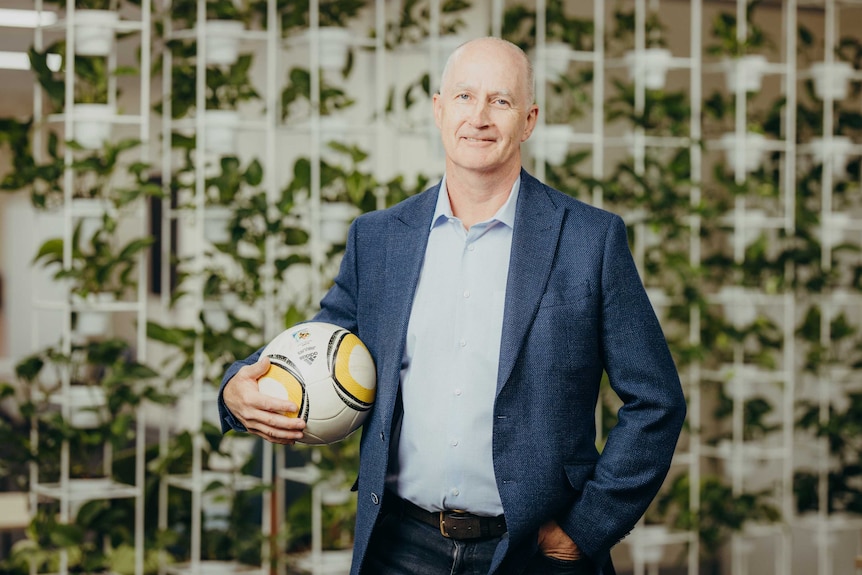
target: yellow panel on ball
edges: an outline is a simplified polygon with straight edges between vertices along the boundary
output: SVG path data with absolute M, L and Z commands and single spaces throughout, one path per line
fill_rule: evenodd
M 304 386 L 296 374 L 292 373 L 283 362 L 283 358 L 270 357 L 271 366 L 258 382 L 259 389 L 262 393 L 283 399 L 287 399 L 298 405 L 298 411 L 283 413 L 289 417 L 298 417 L 301 413 L 303 420 L 307 418 L 308 412 L 303 407 L 307 405 Z
M 350 398 L 366 407 L 370 406 L 374 402 L 376 387 L 366 387 L 369 381 L 373 382 L 375 378 L 368 378 L 369 368 L 373 369 L 374 365 L 369 352 L 362 342 L 355 335 L 348 333 L 342 338 L 337 351 L 333 368 L 333 375 L 336 383 Z

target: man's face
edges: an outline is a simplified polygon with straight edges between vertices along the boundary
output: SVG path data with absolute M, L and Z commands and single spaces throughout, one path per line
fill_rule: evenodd
M 435 121 L 440 131 L 448 162 L 460 168 L 478 173 L 492 173 L 521 169 L 520 144 L 528 138 L 536 122 L 538 108 L 530 102 L 526 81 L 526 69 L 522 57 L 513 49 L 495 42 L 476 41 L 463 47 L 450 64 L 439 93 L 433 98 Z

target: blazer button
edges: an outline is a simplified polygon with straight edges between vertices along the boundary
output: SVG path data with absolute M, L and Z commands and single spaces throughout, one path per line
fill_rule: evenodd
M 378 505 L 379 503 L 379 498 L 377 494 L 373 492 L 371 494 L 371 498 L 372 502 L 374 505 Z

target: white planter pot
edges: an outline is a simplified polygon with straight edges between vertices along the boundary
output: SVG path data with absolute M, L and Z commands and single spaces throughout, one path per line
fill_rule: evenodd
M 60 406 L 69 405 L 69 417 L 67 421 L 71 426 L 80 429 L 91 429 L 97 427 L 107 419 L 106 398 L 104 389 L 98 386 L 82 385 L 70 385 L 67 394 L 58 393 L 50 398 L 51 403 Z
M 822 100 L 826 100 L 828 96 L 833 100 L 841 100 L 846 98 L 848 94 L 849 81 L 854 72 L 853 66 L 846 62 L 839 61 L 833 62 L 831 66 L 824 62 L 815 63 L 811 66 L 810 71 L 813 77 L 815 94 Z
M 244 25 L 241 21 L 227 20 L 208 20 L 205 26 L 206 32 L 206 43 L 205 60 L 207 64 L 222 65 L 230 66 L 237 61 L 241 36 L 244 30 Z
M 531 137 L 528 141 L 532 143 L 532 152 L 534 156 L 538 156 L 544 152 L 544 160 L 548 163 L 554 165 L 563 164 L 569 149 L 573 128 L 567 124 L 545 125 L 537 125 Z
M 820 239 L 824 247 L 833 248 L 845 241 L 851 222 L 850 214 L 843 212 L 834 212 L 826 215 L 821 225 Z
M 725 379 L 723 382 L 724 393 L 733 400 L 742 402 L 750 399 L 755 396 L 762 387 L 757 385 L 769 380 L 769 372 L 757 366 L 748 364 L 729 364 L 721 370 Z
M 205 110 L 206 136 L 204 146 L 207 151 L 220 156 L 234 154 L 236 151 L 236 137 L 240 122 L 239 113 L 235 110 L 214 110 Z
M 722 64 L 725 70 L 726 85 L 728 90 L 735 93 L 739 84 L 744 92 L 755 92 L 760 90 L 763 76 L 768 65 L 768 61 L 765 56 L 759 55 L 745 55 L 739 58 L 724 60 Z
M 760 209 L 748 209 L 740 214 L 734 211 L 730 211 L 728 219 L 732 221 L 735 233 L 742 235 L 742 240 L 745 246 L 749 246 L 760 237 L 762 233 L 766 228 L 766 222 L 767 216 L 766 212 Z
M 209 491 L 202 492 L 203 525 L 205 530 L 227 530 L 230 523 L 230 517 L 233 501 L 227 490 L 222 488 Z
M 720 143 L 721 147 L 725 150 L 728 163 L 735 173 L 739 165 L 746 174 L 754 171 L 762 165 L 766 144 L 766 137 L 762 134 L 750 132 L 742 136 L 738 135 L 734 132 L 721 135 Z
M 328 506 L 344 505 L 349 501 L 351 494 L 349 489 L 342 487 L 332 486 L 324 484 L 320 486 L 321 491 L 320 495 L 322 504 Z
M 737 328 L 743 328 L 748 326 L 757 318 L 757 312 L 756 307 L 752 301 L 749 293 L 746 288 L 739 286 L 723 286 L 719 292 L 719 297 L 722 303 L 725 316 L 730 323 Z
M 77 10 L 75 14 L 75 28 L 76 34 L 75 51 L 77 55 L 90 56 L 106 56 L 113 51 L 115 36 L 115 29 L 119 19 L 118 12 L 106 10 Z
M 742 443 L 736 445 L 730 440 L 726 439 L 720 441 L 717 446 L 717 450 L 719 455 L 726 460 L 727 470 L 728 477 L 740 476 L 744 479 L 752 476 L 760 467 L 763 463 L 760 452 L 757 445 Z
M 108 310 L 90 309 L 79 309 L 76 313 L 75 328 L 74 330 L 76 334 L 87 337 L 91 337 L 102 336 L 108 333 L 111 322 L 111 314 Z M 94 293 L 88 295 L 85 299 L 73 294 L 72 299 L 73 305 L 83 308 L 92 307 L 97 308 L 99 305 L 114 302 L 116 298 L 113 293 Z
M 349 227 L 354 218 L 359 215 L 360 211 L 357 207 L 352 204 L 345 202 L 321 202 L 321 237 L 322 241 L 328 244 L 339 244 L 345 242 Z
M 212 330 L 218 332 L 226 332 L 230 326 L 228 312 L 232 310 L 236 310 L 240 303 L 239 298 L 236 294 L 229 293 L 223 295 L 219 301 L 211 301 L 207 303 L 203 312 L 205 321 L 208 327 Z
M 233 210 L 227 206 L 207 206 L 204 211 L 204 237 L 206 241 L 215 244 L 228 242 L 231 236 L 228 227 L 228 222 L 233 214 Z
M 103 223 L 103 217 L 110 209 L 110 205 L 108 201 L 102 198 L 77 198 L 73 200 L 73 214 L 80 222 L 81 226 L 81 230 L 80 234 L 81 242 L 86 244 L 101 227 Z
M 672 59 L 672 55 L 669 50 L 661 48 L 649 48 L 643 51 L 630 51 L 626 53 L 625 60 L 629 70 L 629 76 L 631 80 L 635 81 L 641 69 L 643 70 L 643 79 L 645 88 L 652 90 L 662 89 L 665 84 L 667 72 L 671 65 Z
M 73 108 L 74 128 L 74 140 L 87 149 L 100 149 L 110 137 L 113 120 L 116 114 L 115 106 L 108 104 L 75 104 Z
M 643 525 L 637 527 L 633 530 L 631 535 L 632 541 L 632 555 L 635 562 L 649 565 L 659 563 L 664 556 L 665 544 L 667 543 L 668 529 L 665 525 Z
M 336 141 L 347 144 L 352 144 L 357 143 L 355 138 L 350 134 L 350 123 L 344 116 L 338 115 L 328 115 L 319 117 L 319 122 L 321 149 L 321 155 L 323 159 L 338 164 L 342 159 L 341 154 L 331 149 L 328 145 L 329 142 Z
M 536 68 L 544 61 L 546 78 L 553 81 L 560 76 L 566 74 L 574 51 L 569 44 L 557 41 L 546 42 L 544 47 L 539 47 L 531 51 L 531 57 Z
M 848 160 L 848 156 L 854 144 L 850 138 L 845 136 L 834 136 L 830 139 L 818 138 L 812 139 L 811 143 L 813 150 L 813 156 L 816 162 L 825 166 L 830 162 L 832 173 L 836 177 L 844 177 Z
M 351 42 L 351 33 L 349 29 L 338 27 L 319 27 L 315 36 L 312 30 L 307 31 L 306 34 L 310 47 L 313 43 L 317 43 L 319 59 L 319 66 L 325 70 L 341 70 L 346 66 L 348 52 Z

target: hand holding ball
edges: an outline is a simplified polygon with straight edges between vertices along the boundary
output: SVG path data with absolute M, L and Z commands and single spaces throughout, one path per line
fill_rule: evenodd
M 362 424 L 374 402 L 376 391 L 376 369 L 369 351 L 356 335 L 336 325 L 320 322 L 309 322 L 296 325 L 282 332 L 265 347 L 262 354 L 270 359 L 270 368 L 257 382 L 262 393 L 294 402 L 299 408 L 298 412 L 284 414 L 293 417 L 300 417 L 307 422 L 302 444 L 329 444 L 344 439 Z

